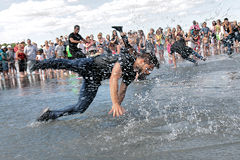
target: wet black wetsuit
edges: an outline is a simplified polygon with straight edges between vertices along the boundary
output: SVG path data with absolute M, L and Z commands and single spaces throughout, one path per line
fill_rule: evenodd
M 202 59 L 204 58 L 196 52 L 191 48 L 187 46 L 186 47 L 186 42 L 182 37 L 181 39 L 175 42 L 171 47 L 171 53 L 169 54 L 172 54 L 176 52 L 181 55 L 182 58 L 190 61 L 194 63 L 196 63 L 196 60 L 193 59 L 188 56 L 193 55 L 195 55 L 197 58 Z
M 126 53 L 126 54 L 122 53 L 118 55 L 113 55 L 110 53 L 106 53 L 97 57 L 87 58 L 82 58 L 74 60 L 60 59 L 50 59 L 42 61 L 36 64 L 32 68 L 32 70 L 41 69 L 53 68 L 54 69 L 65 69 L 73 71 L 79 73 L 83 78 L 82 86 L 80 92 L 79 98 L 77 103 L 73 105 L 68 106 L 62 109 L 58 110 L 51 111 L 51 119 L 57 118 L 61 116 L 73 114 L 78 113 L 83 113 L 89 106 L 92 102 L 96 95 L 99 87 L 101 85 L 101 81 L 105 80 L 110 78 L 113 67 L 116 62 L 119 62 L 122 70 L 122 80 L 127 86 L 136 78 L 136 73 L 133 68 L 133 65 L 135 61 L 135 57 L 131 55 Z
M 74 38 L 72 39 L 78 41 L 83 40 L 83 38 L 80 34 L 76 33 L 75 35 L 75 33 L 71 33 L 69 36 L 69 50 L 72 55 L 72 59 L 79 58 L 84 58 L 86 57 L 84 53 L 82 52 L 80 48 L 77 47 L 78 43 L 72 43 L 70 40 L 70 38 Z

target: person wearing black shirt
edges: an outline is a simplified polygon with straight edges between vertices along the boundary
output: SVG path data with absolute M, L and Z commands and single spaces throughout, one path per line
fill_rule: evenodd
M 80 26 L 76 25 L 74 27 L 74 32 L 69 35 L 69 50 L 72 55 L 72 59 L 81 58 L 85 58 L 86 56 L 81 50 L 81 49 L 77 47 L 78 43 L 80 43 L 82 41 L 86 42 L 86 40 L 79 34 L 80 28 Z
M 197 65 L 197 61 L 189 57 L 191 55 L 193 55 L 200 59 L 204 61 L 207 59 L 205 58 L 200 55 L 195 51 L 191 48 L 187 46 L 186 47 L 186 42 L 184 38 L 179 38 L 171 47 L 171 51 L 170 55 L 171 54 L 173 58 L 174 68 L 176 68 L 176 64 L 175 53 L 176 52 L 181 55 L 182 58 L 192 62 Z
M 76 60 L 58 59 L 50 59 L 39 62 L 34 65 L 30 70 L 45 69 L 49 68 L 56 69 L 64 69 L 73 71 L 79 73 L 83 78 L 82 86 L 80 92 L 79 98 L 77 103 L 73 105 L 67 106 L 66 108 L 58 110 L 49 110 L 49 108 L 44 109 L 37 121 L 46 121 L 50 119 L 55 119 L 62 116 L 85 112 L 94 99 L 97 93 L 99 87 L 102 81 L 106 79 L 110 79 L 110 93 L 112 101 L 112 108 L 109 113 L 110 114 L 112 113 L 114 117 L 117 116 L 123 115 L 125 111 L 121 104 L 125 96 L 126 91 L 131 82 L 133 82 L 135 78 L 137 73 L 141 75 L 148 75 L 153 68 L 159 66 L 157 59 L 154 54 L 145 53 L 138 56 L 135 56 L 127 52 L 123 52 L 118 55 L 114 55 L 109 51 L 105 51 L 105 53 L 96 57 L 75 59 Z M 118 82 L 121 77 L 122 81 L 119 88 Z
M 230 56 L 232 54 L 233 38 L 233 33 L 231 24 L 228 20 L 228 18 L 225 18 L 224 21 L 223 25 L 224 35 L 223 41 L 224 47 L 227 47 L 227 54 Z

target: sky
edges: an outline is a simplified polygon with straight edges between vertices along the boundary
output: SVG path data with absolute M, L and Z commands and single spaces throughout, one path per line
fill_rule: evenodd
M 80 33 L 83 37 L 92 34 L 96 36 L 101 31 L 106 37 L 106 34 L 111 34 L 112 30 L 111 26 L 116 25 L 123 25 L 123 31 L 143 29 L 146 33 L 151 28 L 157 29 L 159 27 L 165 28 L 168 27 L 176 27 L 177 24 L 181 25 L 184 30 L 188 30 L 193 20 L 197 20 L 199 23 L 207 21 L 210 27 L 212 20 L 221 19 L 227 17 L 231 20 L 236 20 L 240 21 L 240 0 L 0 0 L 0 43 L 9 43 L 18 42 L 29 38 L 34 42 L 41 44 L 46 40 L 54 40 L 61 35 L 69 35 L 73 30 L 74 25 L 78 24 L 81 28 Z

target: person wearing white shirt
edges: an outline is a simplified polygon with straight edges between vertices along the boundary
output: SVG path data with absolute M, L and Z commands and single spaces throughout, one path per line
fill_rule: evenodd
M 27 72 L 31 74 L 30 67 L 31 66 L 35 63 L 36 58 L 36 54 L 37 50 L 36 46 L 32 45 L 31 40 L 29 39 L 27 39 L 27 44 L 24 48 L 24 52 L 27 57 Z

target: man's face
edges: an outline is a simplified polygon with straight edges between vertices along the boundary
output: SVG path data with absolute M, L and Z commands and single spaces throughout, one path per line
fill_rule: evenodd
M 149 75 L 154 68 L 154 65 L 152 64 L 150 65 L 144 62 L 143 62 L 139 65 L 137 73 L 138 71 L 139 74 L 140 75 Z
M 154 65 L 145 64 L 143 67 L 142 72 L 142 74 L 147 75 L 148 75 L 153 71 L 154 67 Z
M 27 44 L 30 45 L 31 45 L 31 40 L 27 40 Z
M 79 27 L 76 27 L 74 30 L 75 33 L 79 33 L 80 29 Z
M 228 24 L 228 20 L 224 20 L 224 23 L 227 24 Z
M 102 35 L 98 35 L 98 39 L 101 39 L 102 37 Z

